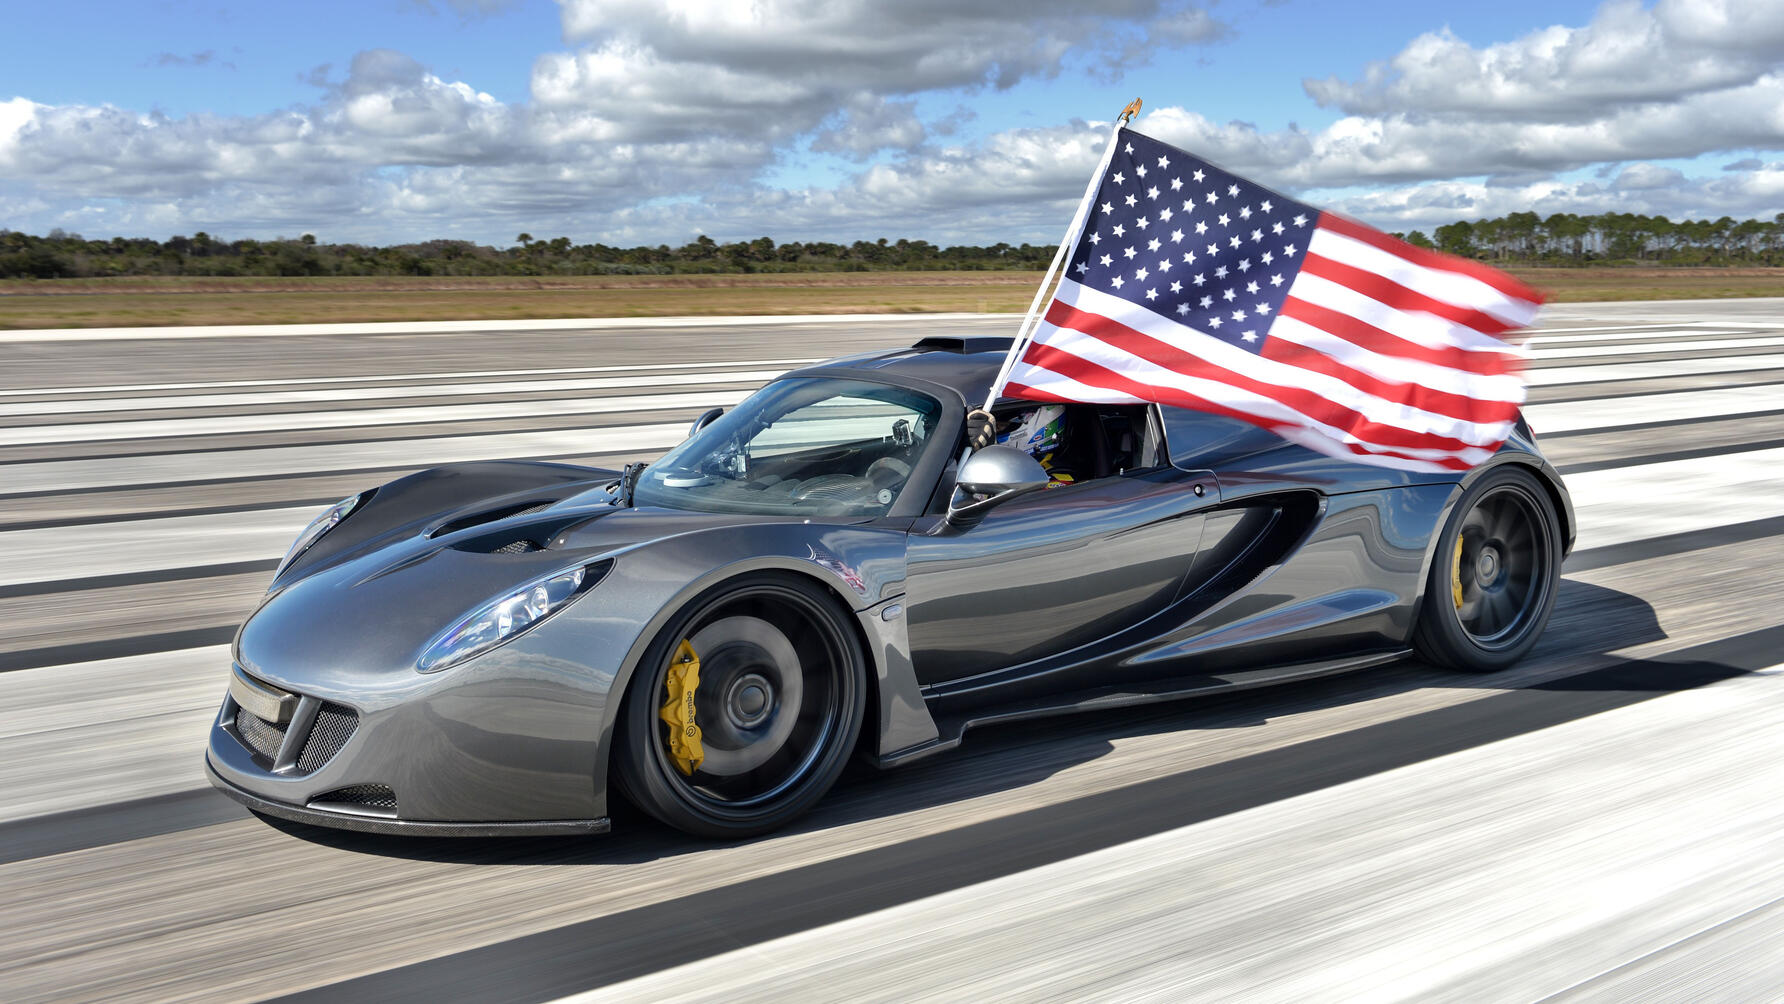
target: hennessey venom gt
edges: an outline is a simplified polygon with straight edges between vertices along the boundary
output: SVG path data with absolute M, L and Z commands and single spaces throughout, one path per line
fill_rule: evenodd
M 1153 405 L 1066 405 L 1050 467 L 1007 445 L 965 452 L 970 403 L 983 400 L 1011 343 L 1007 338 L 927 338 L 910 348 L 854 356 L 785 374 L 727 413 L 710 412 L 663 458 L 619 472 L 547 462 L 482 462 L 422 471 L 342 501 L 305 528 L 237 637 L 228 692 L 210 734 L 206 768 L 218 788 L 262 814 L 351 830 L 450 835 L 605 832 L 611 786 L 659 820 L 697 834 L 730 838 L 778 828 L 819 800 L 854 753 L 887 767 L 954 747 L 975 724 L 1245 688 L 1347 671 L 1411 655 L 1472 672 L 1507 667 L 1531 648 L 1548 619 L 1575 528 L 1570 496 L 1524 422 L 1488 462 L 1461 474 L 1409 473 L 1329 458 L 1232 419 Z M 1002 401 L 999 418 L 1034 404 Z

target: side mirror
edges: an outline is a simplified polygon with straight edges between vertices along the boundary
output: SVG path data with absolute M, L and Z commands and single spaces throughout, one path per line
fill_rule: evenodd
M 1050 477 L 1040 463 L 1027 453 L 1010 447 L 993 445 L 974 451 L 960 467 L 946 519 L 949 525 L 962 528 L 977 524 L 990 509 L 1011 499 L 1047 487 Z
M 723 415 L 725 409 L 721 407 L 715 407 L 703 413 L 695 419 L 688 431 L 688 438 L 692 438 L 704 428 Z

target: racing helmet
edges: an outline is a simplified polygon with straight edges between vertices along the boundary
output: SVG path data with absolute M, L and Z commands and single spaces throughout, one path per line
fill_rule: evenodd
M 1019 449 L 1039 458 L 1058 449 L 1063 433 L 1065 408 L 1061 405 L 1042 405 L 1023 411 L 1012 420 L 999 424 L 997 443 Z

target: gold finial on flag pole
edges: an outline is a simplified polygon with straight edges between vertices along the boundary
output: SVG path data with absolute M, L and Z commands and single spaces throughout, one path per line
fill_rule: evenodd
M 1139 113 L 1143 103 L 1141 98 L 1137 97 L 1127 105 L 1118 117 L 1118 123 L 1124 123 L 1129 121 Z

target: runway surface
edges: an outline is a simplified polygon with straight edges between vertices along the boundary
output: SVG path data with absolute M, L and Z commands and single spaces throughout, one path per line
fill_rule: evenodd
M 1574 493 L 1581 530 L 1553 621 L 1534 656 L 1506 674 L 1471 678 L 1412 663 L 1231 697 L 975 731 L 961 750 L 889 773 L 857 770 L 792 832 L 725 847 L 681 837 L 621 808 L 605 838 L 450 842 L 352 836 L 259 821 L 206 786 L 201 750 L 228 673 L 228 642 L 296 531 L 326 503 L 427 465 L 484 458 L 545 457 L 610 466 L 653 456 L 681 438 L 691 418 L 804 361 L 945 334 L 1010 332 L 1009 318 L 846 319 L 577 329 L 265 333 L 0 339 L 0 953 L 0 1000 L 248 1000 L 295 994 L 338 1000 L 1037 1000 L 1784 1000 L 1784 470 L 1784 300 L 1579 305 L 1548 309 L 1534 362 L 1529 420 Z

